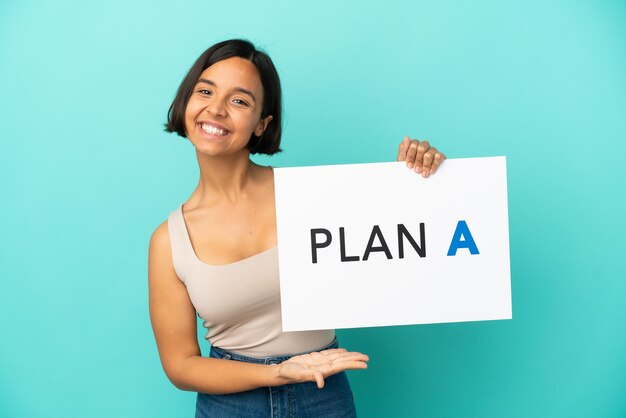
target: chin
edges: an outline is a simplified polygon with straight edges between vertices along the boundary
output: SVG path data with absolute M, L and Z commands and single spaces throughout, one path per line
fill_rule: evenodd
M 214 144 L 203 144 L 200 146 L 195 146 L 198 153 L 211 157 L 227 156 L 231 156 L 235 154 L 242 153 L 250 154 L 246 147 L 241 148 L 237 149 L 228 148 L 223 146 L 211 146 Z

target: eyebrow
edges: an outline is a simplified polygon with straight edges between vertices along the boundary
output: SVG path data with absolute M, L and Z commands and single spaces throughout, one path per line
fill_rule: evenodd
M 250 90 L 240 87 L 234 87 L 233 90 L 249 95 L 253 100 L 256 104 L 256 100 L 253 94 Z M 217 87 L 217 84 L 211 80 L 200 78 L 197 83 L 204 83 Z

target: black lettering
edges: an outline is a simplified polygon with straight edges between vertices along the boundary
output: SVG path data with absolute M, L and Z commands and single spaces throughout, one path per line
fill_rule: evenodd
M 363 258 L 365 262 L 369 257 L 370 252 L 377 252 L 384 251 L 386 255 L 387 259 L 392 259 L 391 253 L 385 241 L 379 226 L 374 224 Z M 379 237 L 378 238 L 381 244 L 381 246 L 374 247 L 373 244 L 375 237 Z
M 324 248 L 329 246 L 332 240 L 331 232 L 326 229 L 322 228 L 316 229 L 311 229 L 311 239 L 312 261 L 313 263 L 317 263 L 317 248 Z M 326 236 L 326 241 L 319 243 L 316 240 L 316 234 L 322 234 Z
M 420 257 L 426 257 L 425 234 L 425 228 L 424 223 L 420 223 L 420 245 L 418 246 L 416 242 L 410 234 L 406 227 L 402 224 L 398 224 L 397 228 L 398 232 L 398 246 L 399 258 L 403 260 L 404 256 L 403 237 L 406 237 L 412 246 Z
M 341 262 L 352 261 L 359 261 L 359 256 L 346 256 L 345 241 L 344 228 L 340 226 L 339 230 L 340 234 L 340 244 Z

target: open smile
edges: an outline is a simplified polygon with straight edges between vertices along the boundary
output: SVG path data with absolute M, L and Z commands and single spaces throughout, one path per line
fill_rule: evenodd
M 218 137 L 224 137 L 231 133 L 230 132 L 222 127 L 212 124 L 204 122 L 198 124 L 201 130 L 211 136 Z

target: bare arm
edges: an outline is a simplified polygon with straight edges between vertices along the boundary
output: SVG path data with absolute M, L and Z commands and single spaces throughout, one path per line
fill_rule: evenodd
M 198 344 L 196 330 L 196 312 L 189 298 L 186 287 L 178 278 L 173 268 L 167 223 L 163 222 L 154 232 L 150 241 L 148 272 L 150 317 L 162 365 L 168 378 L 177 388 L 184 390 L 217 394 L 239 392 L 266 386 L 276 386 L 289 383 L 312 381 L 316 382 L 320 388 L 324 385 L 323 378 L 347 369 L 366 368 L 367 356 L 359 353 L 350 353 L 343 349 L 327 350 L 319 355 L 295 357 L 279 365 L 264 365 L 202 357 Z

